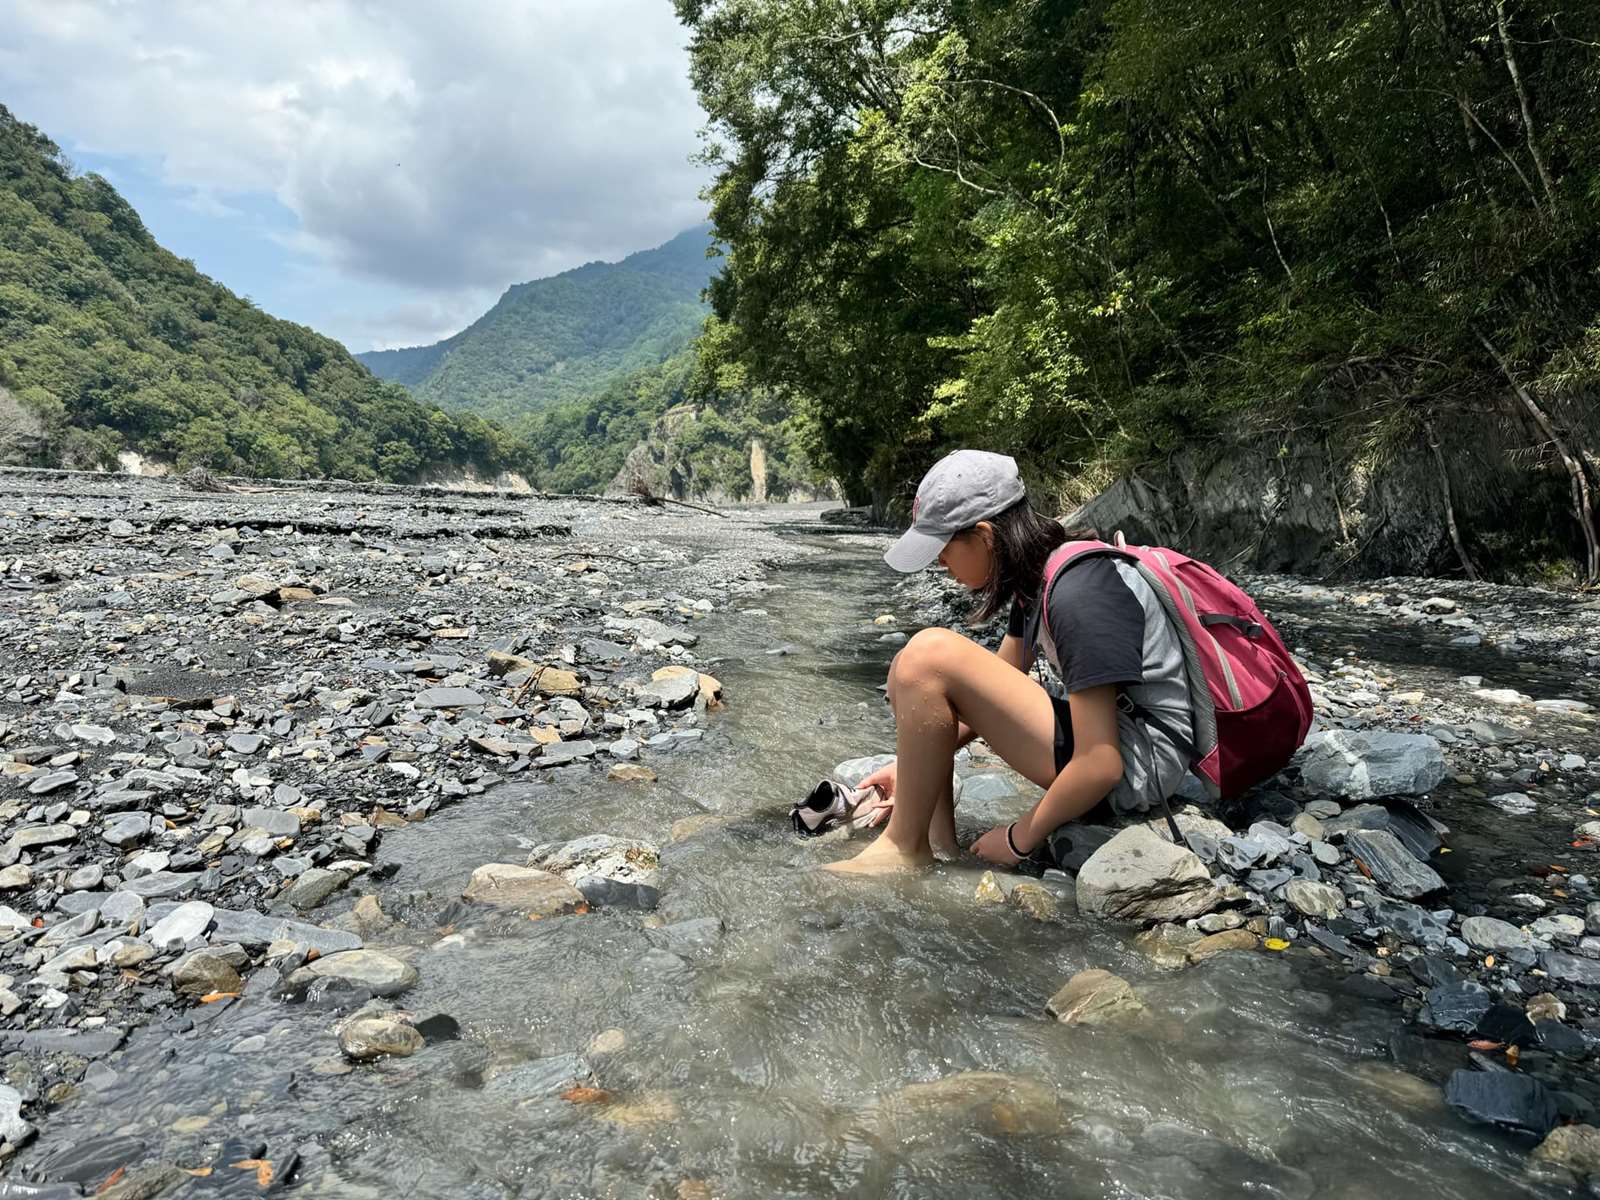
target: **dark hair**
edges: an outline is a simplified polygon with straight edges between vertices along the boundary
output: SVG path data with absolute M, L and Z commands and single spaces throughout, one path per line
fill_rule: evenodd
M 1059 521 L 1040 515 L 1025 498 L 988 520 L 994 532 L 993 549 L 994 565 L 989 578 L 977 591 L 978 603 L 970 618 L 972 624 L 983 624 L 1006 610 L 1014 599 L 1028 606 L 1037 598 L 1046 561 L 1054 550 L 1068 540 L 1093 539 L 1098 535 L 1091 529 L 1066 530 Z

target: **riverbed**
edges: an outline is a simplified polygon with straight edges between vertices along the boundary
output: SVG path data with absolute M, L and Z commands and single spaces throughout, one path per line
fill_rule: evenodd
M 318 1197 L 1104 1196 L 1346 1198 L 1405 1193 L 1456 1198 L 1564 1193 L 1527 1176 L 1525 1144 L 1460 1120 L 1433 1084 L 1394 1065 L 1387 1046 L 1402 1018 L 1396 1002 L 1353 987 L 1337 964 L 1308 954 L 1226 954 L 1179 973 L 1160 970 L 1130 944 L 1132 932 L 1076 915 L 1070 885 L 1049 881 L 1060 903 L 1048 921 L 974 899 L 982 870 L 972 860 L 891 882 L 844 881 L 813 869 L 849 850 L 836 837 L 802 842 L 788 830 L 786 808 L 840 760 L 892 749 L 893 727 L 879 687 L 896 645 L 885 633 L 915 631 L 917 617 L 865 537 L 819 527 L 812 512 L 736 516 L 787 548 L 760 591 L 724 596 L 696 628 L 695 666 L 721 680 L 726 707 L 708 712 L 696 743 L 645 754 L 654 782 L 618 783 L 589 763 L 519 775 L 381 836 L 371 875 L 314 915 L 324 923 L 371 894 L 391 923 L 366 939 L 415 967 L 419 981 L 393 1004 L 442 1033 L 414 1055 L 352 1066 L 338 1053 L 335 1010 L 275 998 L 276 972 L 257 970 L 236 1002 L 158 1010 L 51 1112 L 38 1150 L 99 1139 L 128 1158 L 204 1171 L 173 1180 L 171 1194 L 261 1194 L 260 1162 L 294 1166 L 266 1186 Z M 659 846 L 661 905 L 652 912 L 599 908 L 534 921 L 460 901 L 470 874 L 484 862 L 521 863 L 532 847 L 600 832 Z M 1468 671 L 1304 606 L 1283 616 L 1317 657 L 1356 653 L 1429 691 Z M 1153 1016 L 1135 1031 L 1058 1025 L 1043 1006 L 1067 978 L 1090 967 L 1116 972 L 1137 986 Z M 962 774 L 988 779 L 957 821 L 971 835 L 1037 795 L 990 761 L 963 758 Z M 1548 663 L 1524 675 L 1546 690 L 1596 699 L 1585 669 Z M 706 520 L 651 530 L 654 544 L 696 555 L 720 531 Z M 1600 756 L 1590 723 L 1559 727 L 1563 746 Z M 1459 822 L 1484 846 L 1500 844 L 1477 821 Z

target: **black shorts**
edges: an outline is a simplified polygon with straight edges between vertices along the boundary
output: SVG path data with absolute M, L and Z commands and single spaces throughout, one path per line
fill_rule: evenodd
M 1069 704 L 1067 700 L 1051 696 L 1051 702 L 1055 717 L 1054 751 L 1055 770 L 1058 775 L 1070 760 L 1074 750 L 1074 742 Z
M 1051 696 L 1051 702 L 1055 719 L 1054 748 L 1055 771 L 1058 775 L 1064 769 L 1073 756 L 1074 746 L 1070 707 L 1067 699 Z M 1086 824 L 1112 824 L 1116 822 L 1115 812 L 1108 797 L 1103 799 L 1077 820 Z

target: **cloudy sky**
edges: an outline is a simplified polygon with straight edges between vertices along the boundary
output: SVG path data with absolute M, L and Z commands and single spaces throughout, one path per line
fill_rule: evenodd
M 703 219 L 705 171 L 691 162 L 702 117 L 686 79 L 685 35 L 665 0 L 0 0 L 0 102 L 58 142 L 78 168 L 105 174 L 140 212 L 160 242 L 268 311 L 313 326 L 358 350 L 431 342 L 471 322 L 510 284 L 655 245 Z

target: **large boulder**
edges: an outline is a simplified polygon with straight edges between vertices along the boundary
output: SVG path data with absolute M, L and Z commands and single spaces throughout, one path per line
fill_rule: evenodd
M 1221 897 L 1200 857 L 1186 847 L 1175 845 L 1148 823 L 1126 828 L 1092 854 L 1077 876 L 1077 898 L 1080 911 L 1107 919 L 1143 923 L 1187 920 L 1212 910 Z
M 1314 790 L 1355 799 L 1370 799 L 1382 796 L 1424 794 L 1436 787 L 1446 775 L 1446 763 L 1439 743 L 1428 735 L 1354 731 L 1337 729 L 1310 734 L 1295 760 L 1306 784 Z
M 411 965 L 382 952 L 365 948 L 322 956 L 295 970 L 285 982 L 292 995 L 303 992 L 319 979 L 336 980 L 364 990 L 371 996 L 390 997 L 406 991 L 418 981 L 418 973 Z

